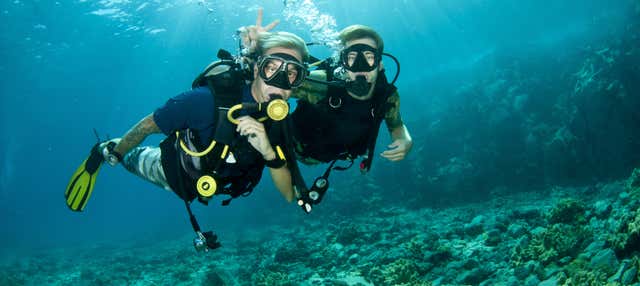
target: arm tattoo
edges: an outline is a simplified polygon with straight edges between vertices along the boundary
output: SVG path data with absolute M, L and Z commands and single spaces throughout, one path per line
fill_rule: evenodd
M 385 121 L 387 126 L 390 131 L 394 129 L 403 125 L 403 122 L 400 113 L 400 99 L 397 91 L 387 99 L 387 103 L 391 105 L 391 108 L 387 112 L 385 116 Z
M 138 145 L 148 136 L 152 134 L 161 132 L 159 128 L 156 124 L 153 119 L 153 113 L 144 118 L 129 130 L 123 137 L 120 143 L 116 147 L 116 151 L 124 155 L 133 148 Z

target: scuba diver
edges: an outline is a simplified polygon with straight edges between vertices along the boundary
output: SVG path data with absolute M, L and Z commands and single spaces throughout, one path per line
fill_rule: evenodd
M 298 203 L 306 212 L 310 212 L 313 204 L 319 204 L 329 185 L 328 178 L 331 170 L 344 170 L 350 167 L 358 156 L 363 158 L 359 165 L 362 174 L 368 172 L 371 167 L 380 124 L 384 120 L 393 141 L 380 156 L 391 161 L 403 160 L 412 147 L 412 140 L 407 128 L 402 121 L 399 110 L 399 95 L 394 84 L 399 72 L 399 64 L 393 56 L 384 53 L 384 42 L 377 32 L 371 28 L 363 25 L 352 25 L 339 32 L 339 40 L 343 46 L 337 65 L 329 59 L 319 63 L 319 68 L 313 71 L 305 84 L 293 93 L 292 97 L 298 99 L 296 108 L 292 114 L 293 134 L 297 159 L 304 164 L 330 163 L 323 176 L 317 177 L 309 190 L 299 192 Z M 382 62 L 383 54 L 392 58 L 398 66 L 398 71 L 390 84 L 387 80 Z M 336 162 L 341 160 L 348 161 L 349 166 L 334 166 Z
M 412 148 L 412 140 L 407 128 L 402 121 L 399 109 L 399 95 L 394 84 L 399 74 L 400 68 L 399 63 L 395 57 L 384 53 L 384 42 L 378 33 L 371 28 L 363 25 L 352 25 L 339 32 L 339 39 L 344 48 L 340 52 L 339 60 L 335 63 L 332 58 L 322 61 L 317 61 L 311 66 L 317 66 L 300 88 L 293 92 L 292 97 L 298 99 L 296 108 L 291 116 L 293 149 L 297 160 L 305 164 L 330 163 L 322 176 L 317 177 L 309 189 L 306 185 L 296 164 L 290 164 L 297 203 L 308 214 L 314 205 L 320 203 L 329 186 L 328 178 L 332 170 L 347 170 L 358 156 L 364 157 L 359 166 L 362 173 L 368 172 L 371 166 L 380 125 L 384 119 L 393 141 L 380 155 L 391 161 L 402 161 Z M 259 25 L 240 28 L 247 31 L 244 35 L 243 44 L 250 48 L 260 43 L 257 36 L 262 29 Z M 390 84 L 385 75 L 382 60 L 383 55 L 390 56 L 396 63 L 399 69 Z M 341 160 L 349 161 L 349 166 L 333 166 Z M 272 29 L 278 22 L 273 22 L 267 28 Z
M 228 205 L 231 199 L 250 194 L 261 178 L 264 167 L 268 167 L 275 185 L 288 201 L 293 201 L 293 196 L 288 151 L 283 140 L 289 107 L 286 101 L 294 90 L 303 83 L 308 73 L 306 64 L 309 54 L 304 41 L 296 35 L 285 32 L 260 34 L 253 65 L 244 69 L 242 59 L 222 50 L 218 54 L 220 60 L 211 64 L 193 82 L 192 89 L 170 99 L 162 106 L 136 124 L 121 138 L 100 142 L 93 147 L 90 154 L 73 176 L 65 193 L 66 203 L 72 211 L 82 211 L 90 197 L 100 165 L 105 162 L 112 166 L 121 163 L 130 172 L 164 189 L 172 191 L 184 201 L 196 236 L 193 244 L 199 252 L 221 247 L 213 231 L 203 232 L 190 209 L 190 203 L 196 200 L 206 205 L 213 196 L 222 194 L 232 197 L 222 201 L 222 205 Z M 137 147 L 148 135 L 162 133 L 167 136 L 158 147 L 149 146 Z

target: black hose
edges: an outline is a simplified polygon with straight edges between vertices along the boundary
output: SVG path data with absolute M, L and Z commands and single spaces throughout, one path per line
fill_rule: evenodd
M 400 73 L 400 64 L 396 57 L 392 55 L 387 53 L 383 53 L 383 55 L 384 55 L 391 58 L 396 64 L 397 68 L 397 71 L 391 83 L 389 84 L 393 85 L 396 81 Z

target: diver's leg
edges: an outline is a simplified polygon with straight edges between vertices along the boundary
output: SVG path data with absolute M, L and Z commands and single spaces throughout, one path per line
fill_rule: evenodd
M 171 190 L 167 181 L 161 162 L 161 151 L 159 147 L 152 147 L 146 146 L 144 147 L 137 147 L 133 149 L 124 156 L 122 164 L 128 171 L 167 190 Z

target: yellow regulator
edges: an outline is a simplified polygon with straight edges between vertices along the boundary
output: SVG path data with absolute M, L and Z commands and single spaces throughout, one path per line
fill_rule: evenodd
M 272 120 L 277 121 L 283 120 L 288 115 L 289 111 L 289 107 L 286 101 L 285 101 L 281 99 L 276 99 L 271 101 L 270 101 L 267 106 L 267 114 Z
M 289 112 L 289 106 L 285 100 L 281 99 L 273 99 L 267 103 L 247 104 L 248 103 L 234 105 L 228 110 L 227 115 L 228 120 L 234 124 L 238 124 L 238 120 L 233 116 L 234 112 L 243 109 L 247 109 L 248 113 L 257 112 L 265 112 L 267 116 L 262 117 L 257 120 L 262 122 L 269 118 L 275 121 L 279 121 L 285 119 Z
M 197 184 L 197 190 L 200 195 L 204 197 L 210 197 L 214 195 L 216 191 L 217 187 L 217 183 L 213 177 L 208 175 L 204 175 L 199 178 L 196 184 Z

